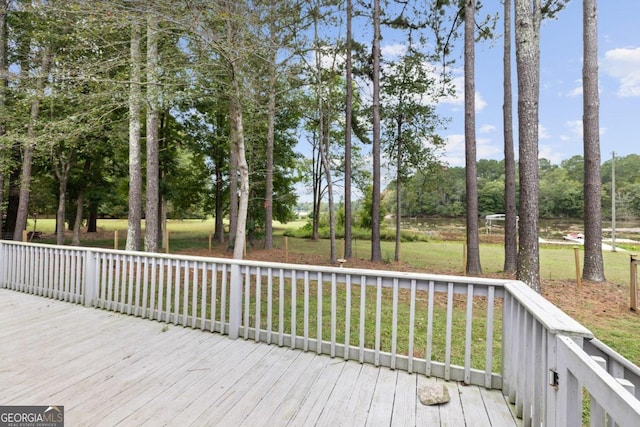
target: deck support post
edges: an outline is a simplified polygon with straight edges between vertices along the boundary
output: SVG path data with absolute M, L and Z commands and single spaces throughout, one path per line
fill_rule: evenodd
M 242 276 L 240 266 L 237 264 L 232 264 L 230 270 L 231 274 L 230 281 L 230 296 L 229 319 L 229 337 L 232 339 L 238 339 L 241 324 L 242 314 Z
M 89 307 L 93 306 L 97 295 L 97 283 L 98 285 L 97 276 L 97 264 L 96 260 L 97 254 L 91 251 L 84 251 L 84 265 L 83 296 L 83 302 L 85 307 Z

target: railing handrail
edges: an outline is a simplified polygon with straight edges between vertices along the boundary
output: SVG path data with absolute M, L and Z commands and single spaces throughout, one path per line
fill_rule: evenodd
M 460 276 L 389 270 L 362 269 L 347 267 L 327 266 L 289 263 L 227 258 L 223 257 L 211 257 L 199 255 L 191 255 L 156 253 L 120 250 L 104 248 L 64 245 L 64 250 L 74 250 L 107 254 L 113 254 L 133 256 L 142 256 L 148 258 L 171 259 L 190 261 L 200 261 L 205 260 L 211 262 L 233 264 L 243 267 L 282 268 L 304 272 L 310 270 L 323 273 L 339 273 L 347 275 L 358 276 L 364 275 L 368 276 L 373 275 L 387 279 L 413 279 L 443 283 L 466 284 L 471 283 L 475 285 L 503 287 L 509 280 L 471 276 Z M 8 241 L 0 241 L 0 244 L 5 243 L 35 247 L 51 248 L 52 245 L 40 243 Z
M 554 335 L 564 335 L 574 337 L 580 337 L 588 339 L 593 338 L 593 333 L 588 329 L 568 315 L 523 282 L 517 281 L 505 282 L 505 288 L 510 295 L 523 305 L 532 316 L 543 325 L 548 332 Z

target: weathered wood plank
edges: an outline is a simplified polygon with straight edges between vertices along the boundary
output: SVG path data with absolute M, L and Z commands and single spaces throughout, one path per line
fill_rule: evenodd
M 464 411 L 460 397 L 457 384 L 456 382 L 438 380 L 436 381 L 440 384 L 444 384 L 448 389 L 451 398 L 450 402 L 439 406 L 441 422 L 441 426 L 447 426 L 454 427 L 467 425 L 464 416 Z M 474 423 L 469 425 L 475 425 Z
M 345 362 L 344 367 L 341 373 L 339 381 L 327 400 L 324 405 L 324 408 L 317 421 L 318 425 L 325 425 L 332 426 L 339 425 L 345 415 L 345 411 L 348 402 L 357 384 L 362 367 L 359 363 L 353 362 Z
M 392 415 L 392 426 L 416 426 L 416 405 L 421 404 L 417 396 L 417 375 L 402 371 L 398 371 L 397 376 L 397 381 L 394 401 Z
M 129 417 L 144 408 L 153 397 L 161 393 L 164 401 L 170 401 L 166 396 L 169 384 L 172 386 L 182 378 L 187 378 L 193 380 L 197 376 L 202 376 L 202 372 L 211 368 L 206 367 L 207 356 L 189 350 L 197 346 L 197 342 L 184 342 L 185 351 L 176 353 L 174 361 L 168 361 L 163 358 L 157 358 L 158 349 L 150 350 L 147 355 L 129 369 L 123 370 L 122 374 L 117 377 L 111 377 L 105 393 L 109 397 L 98 400 L 94 399 L 78 400 L 77 408 L 82 408 L 83 413 L 88 413 L 106 423 L 113 425 Z M 214 349 L 217 345 L 211 347 L 211 351 L 205 355 L 214 359 L 216 355 L 226 352 L 233 354 L 235 352 L 229 350 L 229 346 L 221 345 L 219 350 Z M 91 393 L 91 389 L 84 392 L 81 396 Z M 176 363 L 177 359 L 181 363 Z
M 257 346 L 256 351 L 251 352 L 242 359 L 237 361 L 231 366 L 220 366 L 208 379 L 202 386 L 186 394 L 182 406 L 173 414 L 162 414 L 159 424 L 157 417 L 150 421 L 149 425 L 169 424 L 174 425 L 189 425 L 197 421 L 198 425 L 205 418 L 219 415 L 220 411 L 229 410 L 230 406 L 225 401 L 236 402 L 238 394 L 245 390 L 257 381 L 259 376 L 263 374 L 276 364 L 279 354 L 275 351 L 279 347 L 271 346 L 260 346 L 250 342 L 244 342 L 249 345 Z
M 498 391 L 479 388 L 484 404 L 492 426 L 497 427 L 520 425 L 522 424 L 521 420 L 516 419 L 507 402 L 507 398 Z
M 469 420 L 473 420 L 473 427 L 491 427 L 491 423 L 486 410 L 484 406 L 484 402 L 477 386 L 466 386 L 463 384 L 457 383 L 457 390 L 463 410 L 465 419 Z
M 416 426 L 440 426 L 440 408 L 437 406 L 428 406 L 421 403 L 419 399 L 416 399 Z M 437 381 L 435 377 L 426 377 L 422 375 L 417 375 L 417 387 L 416 392 L 421 387 L 436 383 Z
M 187 362 L 189 362 L 160 379 L 154 378 L 144 384 L 144 389 L 139 391 L 140 397 L 135 397 L 126 407 L 130 408 L 119 421 L 131 425 L 141 425 L 145 422 L 154 420 L 157 415 L 157 409 L 168 401 L 177 406 L 180 401 L 187 403 L 184 396 L 200 386 L 203 382 L 207 381 L 210 374 L 217 371 L 216 366 L 232 363 L 239 352 L 247 350 L 241 341 L 224 340 L 209 351 L 201 353 Z M 116 418 L 114 413 L 111 418 Z
M 288 370 L 299 371 L 300 366 L 292 367 L 302 353 L 279 348 L 274 351 L 275 360 L 272 364 L 273 358 L 262 366 L 263 369 L 257 369 L 253 375 L 246 375 L 216 401 L 216 411 L 211 411 L 200 418 L 197 424 L 204 425 L 236 426 L 240 424 L 249 412 L 253 411 L 265 394 L 269 392 Z
M 350 426 L 358 426 L 365 425 L 369 411 L 370 405 L 380 369 L 367 364 L 361 364 L 357 382 L 352 390 L 351 395 L 346 403 L 346 407 L 339 425 L 347 427 Z
M 261 381 L 264 385 L 253 388 L 250 393 L 246 394 L 242 400 L 246 400 L 242 411 L 234 410 L 233 416 L 226 416 L 219 423 L 219 425 L 241 425 L 254 426 L 261 425 L 273 416 L 278 416 L 279 406 L 274 402 L 287 401 L 282 398 L 295 387 L 301 393 L 311 388 L 312 382 L 307 380 L 306 385 L 300 384 L 298 382 L 305 379 L 307 372 L 314 369 L 313 365 L 317 365 L 316 372 L 321 371 L 317 367 L 322 367 L 323 363 L 313 363 L 318 357 L 314 355 L 297 351 L 290 351 L 290 353 L 295 353 L 296 357 L 287 369 L 281 371 L 279 377 L 271 384 L 266 381 Z M 241 412 L 241 417 L 238 416 L 238 412 Z
M 480 389 L 481 399 L 466 397 L 467 386 L 459 395 L 457 383 L 448 383 L 453 402 L 439 407 L 426 407 L 417 400 L 416 387 L 435 379 L 370 365 L 243 340 L 231 340 L 221 335 L 152 321 L 0 289 L 0 335 L 4 340 L 0 350 L 0 401 L 10 404 L 64 404 L 68 425 L 242 425 L 246 426 L 301 425 L 359 426 L 370 425 L 479 425 L 475 413 L 484 411 L 491 423 L 500 427 L 516 425 L 500 392 Z
M 397 371 L 393 371 L 389 369 L 381 369 L 379 373 L 378 378 L 373 396 L 369 413 L 367 419 L 367 425 L 390 425 L 393 408 L 393 397 L 395 393 L 397 378 Z
M 343 360 L 331 359 L 321 376 L 320 375 L 307 394 L 304 401 L 295 417 L 291 420 L 290 425 L 294 426 L 311 425 L 315 424 L 315 420 L 318 419 L 324 408 L 324 405 L 327 401 L 337 383 L 346 363 Z
M 289 390 L 278 398 L 277 395 L 268 400 L 266 403 L 277 407 L 269 418 L 258 421 L 256 425 L 250 423 L 255 420 L 253 414 L 244 421 L 243 425 L 250 427 L 257 425 L 264 425 L 269 426 L 289 424 L 298 413 L 302 405 L 310 391 L 318 379 L 324 372 L 331 360 L 330 358 L 317 356 L 307 352 L 304 357 L 313 357 L 311 362 L 303 375 L 296 380 L 295 385 L 291 386 Z

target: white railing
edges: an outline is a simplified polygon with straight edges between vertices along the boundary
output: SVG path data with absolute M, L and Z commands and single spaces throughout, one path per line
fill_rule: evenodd
M 591 425 L 604 425 L 609 422 L 622 426 L 640 425 L 640 404 L 629 391 L 638 379 L 638 368 L 595 339 L 589 331 L 521 282 L 490 279 L 260 262 L 7 242 L 0 242 L 0 287 L 7 288 L 156 320 L 254 340 L 407 371 L 502 390 L 526 425 L 579 425 L 582 415 L 582 386 L 590 393 Z M 603 368 L 606 363 L 611 374 Z

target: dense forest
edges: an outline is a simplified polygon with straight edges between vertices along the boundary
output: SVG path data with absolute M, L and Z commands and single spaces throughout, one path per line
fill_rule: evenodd
M 409 216 L 463 216 L 465 211 L 465 172 L 463 167 L 442 167 L 424 173 L 416 172 L 403 187 L 403 214 Z M 540 194 L 540 218 L 582 218 L 584 210 L 583 183 L 583 156 L 575 156 L 556 165 L 545 159 L 539 159 Z M 612 207 L 612 171 L 615 171 L 615 193 L 616 219 L 635 219 L 640 217 L 640 155 L 633 154 L 604 162 L 602 168 L 601 200 L 603 217 L 610 220 Z M 478 160 L 478 208 L 480 216 L 504 212 L 504 161 L 490 160 Z M 393 200 L 396 186 L 390 185 L 385 195 L 385 200 Z M 387 212 L 394 212 L 394 207 L 387 203 Z

